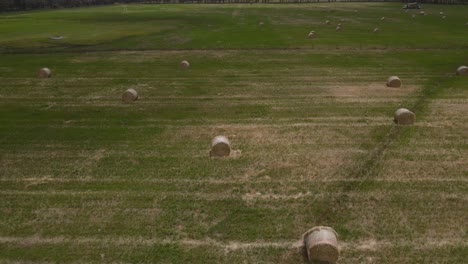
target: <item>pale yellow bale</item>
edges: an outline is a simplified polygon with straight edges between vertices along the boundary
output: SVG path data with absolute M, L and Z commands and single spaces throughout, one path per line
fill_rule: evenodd
M 122 95 L 122 101 L 127 103 L 132 102 L 138 99 L 138 94 L 136 90 L 132 89 L 127 89 Z
M 50 69 L 48 68 L 42 68 L 37 71 L 37 76 L 40 78 L 50 78 L 52 75 L 52 73 Z
M 458 67 L 457 70 L 457 75 L 468 75 L 468 67 L 463 65 L 463 66 Z
M 400 108 L 396 110 L 394 114 L 394 122 L 399 125 L 410 125 L 414 123 L 416 118 L 416 115 L 412 112 L 409 110 L 405 108 Z
M 225 157 L 230 155 L 231 150 L 230 143 L 227 137 L 223 136 L 217 136 L 212 139 L 211 144 L 210 157 Z
M 401 87 L 402 82 L 401 81 L 399 77 L 397 76 L 390 76 L 387 81 L 387 84 L 385 84 L 389 87 L 394 87 L 396 88 Z
M 326 263 L 336 263 L 339 257 L 340 252 L 339 251 L 336 231 L 329 227 L 323 226 L 317 226 L 307 231 L 303 236 L 304 245 L 307 252 L 307 256 L 310 261 L 316 261 Z
M 189 69 L 190 67 L 190 63 L 188 61 L 184 60 L 180 62 L 180 65 L 181 69 Z

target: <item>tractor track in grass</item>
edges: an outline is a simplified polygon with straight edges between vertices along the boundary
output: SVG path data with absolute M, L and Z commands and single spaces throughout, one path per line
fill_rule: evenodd
M 350 178 L 357 180 L 344 182 L 337 188 L 336 192 L 341 194 L 336 196 L 333 200 L 325 201 L 323 207 L 328 208 L 316 217 L 320 224 L 333 226 L 336 219 L 345 219 L 348 217 L 346 209 L 351 201 L 347 193 L 371 189 L 377 182 L 373 179 L 378 175 L 378 171 L 382 163 L 386 151 L 392 148 L 392 145 L 398 142 L 402 136 L 409 132 L 410 127 L 399 126 L 392 123 L 388 128 L 380 141 L 376 143 L 375 147 L 356 165 L 350 169 L 348 174 Z M 417 120 L 424 119 L 428 107 L 437 96 L 440 91 L 443 84 L 453 77 L 453 74 L 445 74 L 435 78 L 427 83 L 420 91 L 415 100 L 406 102 L 409 104 L 401 106 L 412 110 L 417 116 Z

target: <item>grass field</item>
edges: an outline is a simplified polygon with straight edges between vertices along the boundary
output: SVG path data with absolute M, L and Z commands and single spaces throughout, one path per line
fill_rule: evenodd
M 468 77 L 454 75 L 457 66 L 468 65 L 468 6 L 423 5 L 426 17 L 417 10 L 403 11 L 400 3 L 336 3 L 293 5 L 117 5 L 101 7 L 0 14 L 0 263 L 304 263 L 299 250 L 301 235 L 315 225 L 331 226 L 340 234 L 341 263 L 466 263 L 468 254 Z M 223 159 L 208 158 L 210 139 L 219 134 L 227 135 L 238 155 Z M 417 122 L 410 127 L 394 126 L 392 113 L 401 106 L 416 112 Z M 137 89 L 141 99 L 131 104 L 121 103 L 120 96 L 127 88 Z M 34 74 L 39 67 L 51 67 L 53 78 L 37 79 Z M 404 83 L 401 88 L 384 87 L 390 75 L 398 75 Z M 190 60 L 191 70 L 179 70 L 179 61 Z M 310 30 L 316 30 L 317 39 L 306 39 Z M 51 35 L 64 35 L 64 40 L 49 40 Z M 334 31 L 337 23 L 343 23 L 343 32 Z M 371 32 L 376 26 L 382 30 L 377 34 Z

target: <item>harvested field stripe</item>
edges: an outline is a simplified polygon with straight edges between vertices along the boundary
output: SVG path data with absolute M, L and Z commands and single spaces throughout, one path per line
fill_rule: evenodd
M 231 251 L 261 248 L 300 248 L 302 245 L 302 240 L 279 241 L 264 241 L 250 242 L 228 241 L 219 241 L 209 238 L 202 240 L 187 239 L 175 240 L 166 238 L 156 239 L 147 239 L 139 237 L 105 237 L 103 238 L 89 237 L 69 238 L 60 236 L 56 237 L 46 237 L 32 236 L 30 237 L 0 237 L 0 243 L 7 244 L 14 244 L 20 246 L 28 246 L 46 244 L 61 244 L 65 243 L 82 244 L 108 244 L 120 246 L 127 245 L 165 245 L 176 244 L 191 247 L 198 247 L 207 246 L 220 248 Z M 348 242 L 340 242 L 339 247 L 343 250 L 372 250 L 390 248 L 398 246 L 408 246 L 428 249 L 435 248 L 458 245 L 463 246 L 468 246 L 468 243 L 464 238 L 457 238 L 445 239 L 437 241 L 428 241 L 424 239 L 410 241 L 406 240 L 367 240 Z M 373 244 L 370 249 L 369 244 Z

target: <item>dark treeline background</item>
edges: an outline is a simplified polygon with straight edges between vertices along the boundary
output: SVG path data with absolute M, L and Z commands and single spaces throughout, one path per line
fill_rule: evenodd
M 413 0 L 370 0 L 366 1 L 358 0 L 0 0 L 0 12 L 5 11 L 14 11 L 47 8 L 65 8 L 86 6 L 99 5 L 114 4 L 137 3 L 157 4 L 172 3 L 300 3 L 323 2 L 370 2 L 416 2 Z M 448 4 L 467 4 L 468 0 L 420 0 L 419 3 Z

